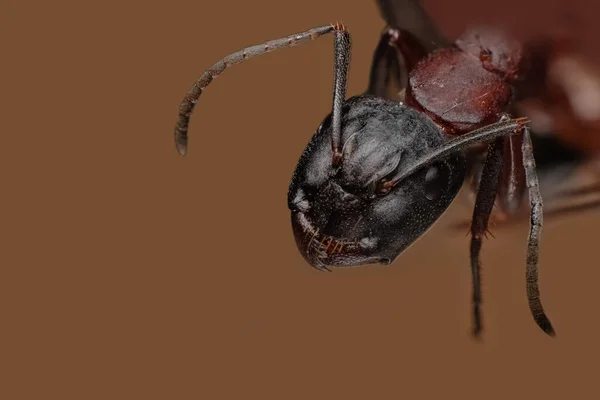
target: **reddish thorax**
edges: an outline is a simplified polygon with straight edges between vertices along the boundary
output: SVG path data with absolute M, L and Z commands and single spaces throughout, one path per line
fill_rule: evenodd
M 458 135 L 498 120 L 500 114 L 504 112 L 512 99 L 512 83 L 518 76 L 522 55 L 522 49 L 518 43 L 507 38 L 500 31 L 488 30 L 471 30 L 457 40 L 454 47 L 439 49 L 421 60 L 410 73 L 405 100 L 407 104 L 427 114 L 431 119 L 442 127 L 447 134 Z

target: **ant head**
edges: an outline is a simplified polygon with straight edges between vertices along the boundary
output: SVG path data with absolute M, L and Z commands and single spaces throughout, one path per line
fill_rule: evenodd
M 466 167 L 462 151 L 429 166 L 419 169 L 396 185 L 386 185 L 392 178 L 408 168 L 418 159 L 446 141 L 441 131 L 425 116 L 398 103 L 370 96 L 357 96 L 345 101 L 342 116 L 342 162 L 338 165 L 332 162 L 331 115 L 326 117 L 303 153 L 292 178 L 288 195 L 288 204 L 291 211 L 294 236 L 299 249 L 308 262 L 319 269 L 375 263 L 388 264 L 427 231 L 449 206 L 464 182 Z

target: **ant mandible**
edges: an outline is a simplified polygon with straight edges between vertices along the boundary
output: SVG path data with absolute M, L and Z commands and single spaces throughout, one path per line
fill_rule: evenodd
M 511 118 L 507 112 L 513 102 L 512 87 L 520 72 L 521 47 L 487 32 L 469 32 L 453 44 L 429 51 L 409 31 L 393 28 L 385 32 L 376 51 L 369 89 L 363 94 L 346 99 L 346 86 L 350 60 L 351 44 L 349 32 L 343 24 L 332 24 L 246 48 L 225 57 L 202 74 L 182 101 L 174 133 L 177 150 L 182 157 L 187 154 L 189 118 L 204 89 L 228 67 L 265 53 L 311 41 L 329 33 L 334 33 L 334 83 L 332 112 L 324 119 L 301 156 L 291 181 L 288 198 L 295 241 L 304 258 L 317 269 L 327 271 L 332 267 L 347 267 L 374 263 L 389 264 L 428 230 L 438 220 L 455 198 L 473 167 L 466 157 L 475 154 L 483 159 L 471 225 L 470 257 L 473 283 L 473 334 L 478 337 L 482 330 L 481 314 L 480 261 L 482 238 L 487 232 L 489 218 L 495 203 L 508 212 L 520 205 L 523 196 L 528 191 L 531 212 L 526 261 L 526 290 L 530 309 L 534 319 L 544 332 L 553 336 L 554 330 L 542 307 L 538 286 L 538 262 L 543 210 L 529 128 L 525 118 Z M 399 73 L 398 55 L 409 73 L 403 102 L 386 99 L 385 92 L 390 76 Z

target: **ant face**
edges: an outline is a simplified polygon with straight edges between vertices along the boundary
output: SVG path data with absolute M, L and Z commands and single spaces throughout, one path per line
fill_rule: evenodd
M 336 168 L 332 162 L 331 133 L 331 115 L 326 117 L 302 155 L 292 179 L 288 196 L 288 204 L 292 214 L 292 223 L 295 239 L 299 249 L 309 263 L 319 269 L 376 263 L 389 264 L 404 250 L 424 234 L 443 213 L 455 197 L 463 183 L 465 175 L 465 159 L 461 153 L 422 169 L 401 182 L 390 191 L 383 190 L 383 184 L 446 140 L 439 129 L 426 117 L 398 103 L 369 96 L 355 96 L 344 104 L 342 122 L 342 163 Z
M 526 118 L 512 118 L 504 112 L 512 109 L 514 99 L 509 95 L 525 82 L 512 87 L 511 83 L 517 78 L 545 74 L 549 68 L 547 55 L 541 54 L 540 65 L 523 75 L 521 69 L 522 49 L 518 43 L 507 43 L 502 36 L 489 31 L 469 33 L 452 46 L 434 27 L 417 0 L 394 2 L 379 1 L 380 9 L 390 28 L 382 35 L 374 54 L 367 93 L 380 97 L 359 96 L 346 100 L 347 78 L 350 65 L 351 37 L 342 23 L 327 25 L 248 47 L 228 55 L 214 64 L 199 77 L 180 104 L 174 135 L 176 147 L 181 157 L 187 154 L 189 119 L 198 99 L 211 82 L 228 68 L 257 56 L 310 41 L 331 33 L 334 37 L 334 76 L 332 112 L 323 122 L 302 155 L 290 184 L 288 200 L 296 242 L 302 254 L 310 264 L 319 269 L 375 263 L 388 264 L 426 232 L 449 206 L 465 180 L 466 164 L 463 149 L 478 143 L 489 143 L 487 149 L 470 147 L 469 153 L 479 152 L 486 157 L 469 163 L 470 174 L 476 173 L 482 163 L 471 227 L 471 269 L 473 280 L 473 334 L 478 337 L 482 330 L 480 310 L 481 295 L 480 262 L 482 239 L 495 201 L 500 197 L 500 205 L 513 206 L 528 191 L 531 212 L 526 269 L 529 308 L 537 324 L 550 336 L 555 333 L 541 305 L 537 280 L 540 236 L 543 223 L 543 209 L 531 137 Z M 398 91 L 405 88 L 404 99 L 414 110 L 384 99 L 391 85 Z M 528 93 L 519 93 L 523 100 L 546 96 L 534 81 Z

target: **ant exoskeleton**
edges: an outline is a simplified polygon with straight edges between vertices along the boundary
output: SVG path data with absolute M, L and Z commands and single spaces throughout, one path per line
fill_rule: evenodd
M 448 43 L 432 28 L 418 36 L 400 27 L 403 21 L 392 21 L 398 10 L 385 11 L 385 0 L 380 5 L 391 28 L 385 31 L 375 52 L 369 87 L 366 93 L 345 99 L 351 47 L 350 36 L 343 24 L 332 24 L 243 49 L 220 60 L 201 75 L 181 103 L 175 131 L 176 148 L 182 157 L 187 153 L 189 117 L 203 90 L 228 67 L 258 55 L 310 41 L 330 33 L 334 34 L 335 69 L 332 112 L 324 119 L 300 158 L 289 187 L 288 200 L 296 243 L 304 258 L 318 270 L 376 263 L 389 264 L 429 229 L 445 211 L 466 181 L 475 181 L 476 197 L 472 220 L 470 253 L 473 284 L 473 332 L 476 337 L 481 333 L 480 251 L 494 204 L 508 215 L 521 208 L 524 196 L 529 195 L 530 223 L 526 260 L 526 292 L 533 318 L 543 331 L 553 337 L 554 330 L 542 307 L 538 287 L 538 260 L 542 226 L 543 209 L 528 119 L 510 117 L 516 99 L 515 88 L 523 78 L 524 47 L 492 30 L 469 31 L 453 44 Z M 405 86 L 402 103 L 386 98 L 391 79 Z M 405 1 L 422 19 L 427 17 L 416 1 Z M 402 65 L 409 75 L 401 74 Z

